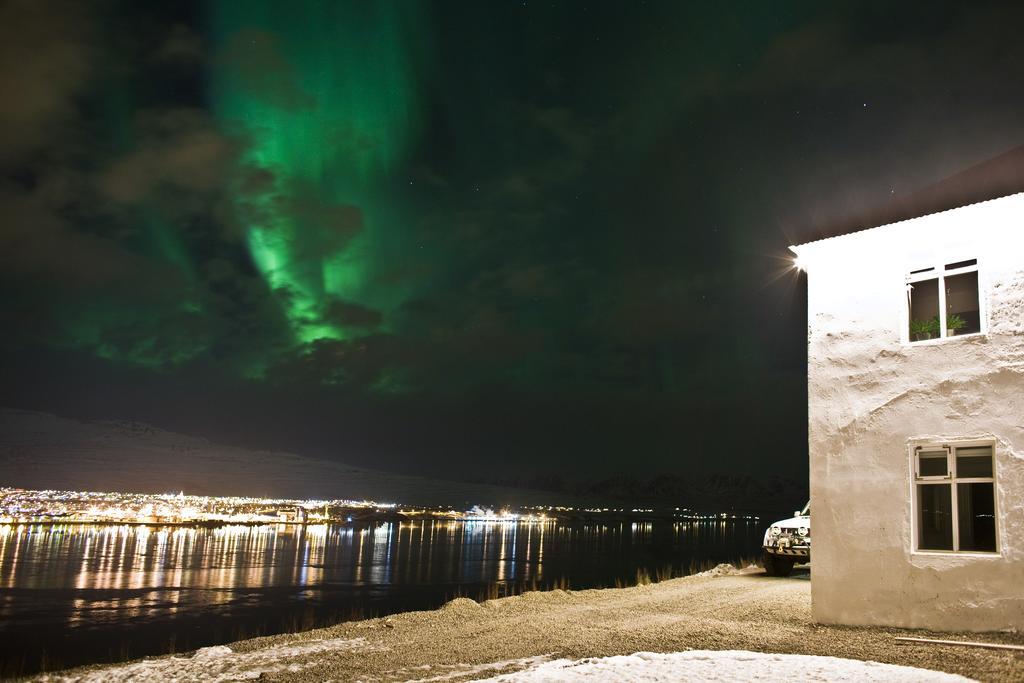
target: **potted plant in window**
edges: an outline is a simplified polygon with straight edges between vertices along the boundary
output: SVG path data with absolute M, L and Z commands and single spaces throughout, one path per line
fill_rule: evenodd
M 954 313 L 947 317 L 947 336 L 955 336 L 959 330 L 963 329 L 966 325 L 966 321 L 959 315 Z
M 937 317 L 927 320 L 913 319 L 910 323 L 910 331 L 913 341 L 919 341 L 931 339 L 938 334 L 939 328 L 939 322 Z

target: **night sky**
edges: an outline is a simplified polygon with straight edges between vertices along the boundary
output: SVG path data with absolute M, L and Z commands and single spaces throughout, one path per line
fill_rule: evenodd
M 805 286 L 789 266 L 786 248 L 1024 142 L 1024 5 L 1017 3 L 350 2 L 53 2 L 10 0 L 0 5 L 0 404 L 80 418 L 126 418 L 243 446 L 284 449 L 370 467 L 475 479 L 541 475 L 777 473 L 806 480 Z

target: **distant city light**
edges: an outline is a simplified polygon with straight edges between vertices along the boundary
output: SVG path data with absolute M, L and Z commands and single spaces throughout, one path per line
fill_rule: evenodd
M 560 519 L 588 519 L 594 516 L 636 519 L 637 516 L 671 518 L 675 524 L 690 524 L 714 521 L 758 521 L 757 516 L 728 513 L 698 513 L 688 508 L 668 508 L 662 512 L 646 507 L 627 508 L 556 506 L 525 506 L 498 510 L 478 505 L 465 510 L 457 510 L 450 506 L 404 506 L 367 500 L 308 500 L 229 496 L 196 496 L 183 493 L 154 494 L 115 492 L 91 492 L 0 488 L 0 532 L 5 525 L 33 523 L 128 524 L 147 525 L 247 525 L 288 524 L 323 530 L 325 524 L 349 524 L 374 520 L 393 520 L 434 519 L 479 524 L 548 524 Z

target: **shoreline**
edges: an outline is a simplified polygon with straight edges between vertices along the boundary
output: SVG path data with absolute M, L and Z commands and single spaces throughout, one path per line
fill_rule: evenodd
M 534 592 L 480 602 L 458 597 L 437 610 L 403 613 L 303 632 L 257 638 L 199 650 L 190 656 L 167 656 L 118 665 L 97 665 L 43 675 L 32 680 L 65 681 L 192 679 L 205 674 L 227 680 L 248 676 L 268 680 L 313 681 L 368 679 L 387 681 L 434 680 L 463 681 L 510 673 L 543 661 L 691 650 L 740 650 L 768 653 L 829 656 L 930 669 L 985 680 L 1024 680 L 1024 658 L 1012 652 L 898 643 L 895 636 L 916 636 L 1024 645 L 1024 633 L 957 634 L 878 627 L 827 626 L 810 622 L 810 576 L 804 571 L 786 579 L 768 577 L 758 570 L 718 569 L 700 574 L 627 588 Z

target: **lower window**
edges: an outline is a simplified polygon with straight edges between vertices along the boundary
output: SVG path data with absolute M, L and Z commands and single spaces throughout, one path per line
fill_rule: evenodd
M 918 550 L 978 552 L 997 552 L 997 538 L 993 446 L 928 446 L 916 448 L 914 456 L 915 488 L 914 511 L 917 529 L 915 543 Z

